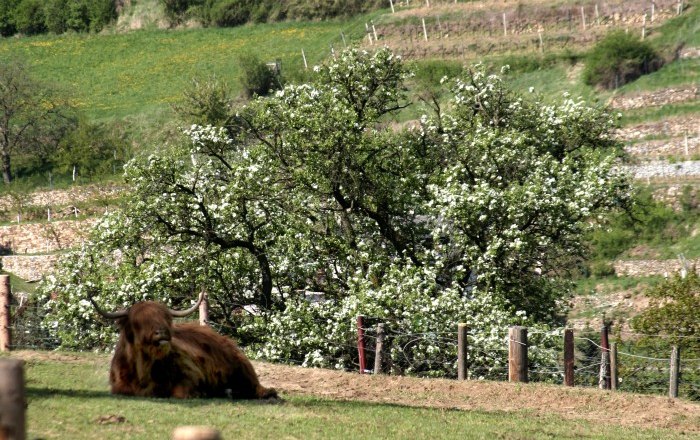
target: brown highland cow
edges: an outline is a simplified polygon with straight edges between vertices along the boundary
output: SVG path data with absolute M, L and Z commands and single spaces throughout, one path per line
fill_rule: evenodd
M 277 392 L 271 388 L 266 388 L 261 385 L 251 363 L 234 341 L 217 333 L 210 328 L 193 323 L 173 324 L 172 317 L 184 317 L 196 310 L 203 297 L 201 294 L 194 307 L 184 311 L 173 311 L 160 303 L 149 301 L 137 303 L 126 310 L 111 313 L 102 311 L 93 300 L 93 305 L 103 317 L 116 320 L 120 328 L 120 335 L 111 364 L 110 377 L 111 393 L 116 394 L 151 397 L 195 398 L 200 397 L 227 397 L 249 399 L 277 398 Z

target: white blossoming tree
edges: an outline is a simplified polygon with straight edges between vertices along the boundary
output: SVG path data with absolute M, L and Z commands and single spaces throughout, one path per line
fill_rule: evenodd
M 540 336 L 543 349 L 557 341 L 549 329 L 560 321 L 562 300 L 567 296 L 565 273 L 586 254 L 582 236 L 610 210 L 628 205 L 630 196 L 627 178 L 616 171 L 617 146 L 609 135 L 614 121 L 603 111 L 565 97 L 562 103 L 548 104 L 512 94 L 497 75 L 487 75 L 481 66 L 467 71 L 452 83 L 452 100 L 407 129 L 391 129 L 391 117 L 409 104 L 406 84 L 411 74 L 400 59 L 385 49 L 372 54 L 355 50 L 344 51 L 338 59 L 316 68 L 312 83 L 288 86 L 271 97 L 259 98 L 231 115 L 228 127 L 194 126 L 186 130 L 186 142 L 128 166 L 125 175 L 134 193 L 123 210 L 105 217 L 84 249 L 67 256 L 56 275 L 46 280 L 42 289 L 51 296 L 47 321 L 65 346 L 86 347 L 110 342 L 109 333 L 96 323 L 87 300 L 91 296 L 106 307 L 122 307 L 140 299 L 155 298 L 175 303 L 191 300 L 198 289 L 207 289 L 212 300 L 212 321 L 247 342 L 259 342 L 258 354 L 272 359 L 345 369 L 356 360 L 347 343 L 354 317 L 360 313 L 386 323 L 393 333 L 391 356 L 396 368 L 413 373 L 450 374 L 454 371 L 454 344 L 439 344 L 438 334 L 454 331 L 458 322 L 469 322 L 474 345 L 470 362 L 487 373 L 501 362 L 507 325 L 530 325 Z M 532 353 L 534 364 L 546 365 L 555 361 L 552 352 L 542 349 Z M 324 292 L 326 303 L 307 303 L 302 291 Z M 241 318 L 241 310 L 258 310 L 254 317 Z

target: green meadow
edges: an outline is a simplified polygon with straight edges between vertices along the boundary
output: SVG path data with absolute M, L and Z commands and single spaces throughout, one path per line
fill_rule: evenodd
M 341 31 L 348 44 L 364 31 L 364 17 L 344 22 L 337 21 L 270 24 L 221 29 L 146 30 L 115 34 L 68 34 L 60 36 L 51 35 L 26 38 L 0 39 L 0 58 L 21 60 L 27 63 L 35 76 L 59 86 L 87 116 L 96 120 L 122 118 L 135 115 L 154 114 L 178 100 L 192 79 L 216 76 L 229 82 L 232 89 L 238 90 L 236 81 L 240 74 L 237 64 L 240 54 L 253 53 L 266 62 L 281 61 L 283 72 L 288 75 L 299 75 L 304 69 L 302 49 L 310 67 L 326 58 L 332 49 L 341 50 L 343 46 Z
M 205 399 L 181 400 L 120 397 L 109 394 L 107 380 L 108 356 L 87 353 L 70 353 L 71 360 L 53 360 L 40 352 L 25 363 L 28 430 L 28 439 L 166 439 L 178 425 L 206 425 L 220 430 L 224 439 L 259 439 L 274 438 L 297 439 L 507 439 L 511 440 L 550 439 L 682 439 L 699 438 L 693 434 L 667 429 L 646 429 L 615 426 L 551 416 L 534 415 L 526 411 L 492 412 L 453 410 L 351 401 L 339 401 L 326 398 L 281 393 L 285 401 L 274 404 L 251 401 L 231 401 L 223 399 Z

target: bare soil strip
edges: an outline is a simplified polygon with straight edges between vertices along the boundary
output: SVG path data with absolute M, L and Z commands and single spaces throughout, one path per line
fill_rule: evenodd
M 417 407 L 488 411 L 524 411 L 538 416 L 553 415 L 569 419 L 580 419 L 592 422 L 650 428 L 664 428 L 687 432 L 700 433 L 700 404 L 657 396 L 652 396 L 543 384 L 519 384 L 485 381 L 463 381 L 392 376 L 376 376 L 320 369 L 312 369 L 265 363 L 254 363 L 263 385 L 276 387 L 282 394 L 317 396 L 334 399 L 396 404 Z

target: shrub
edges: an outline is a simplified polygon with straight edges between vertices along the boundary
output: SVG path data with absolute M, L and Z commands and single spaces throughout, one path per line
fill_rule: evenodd
M 45 24 L 46 19 L 43 2 L 40 0 L 23 0 L 16 8 L 14 16 L 14 20 L 17 30 L 22 33 L 28 35 L 33 35 L 43 33 L 47 31 Z
M 46 4 L 45 8 L 46 14 L 46 21 L 45 23 L 48 31 L 57 34 L 63 33 L 67 31 L 67 26 L 68 0 L 49 0 Z
M 109 175 L 124 164 L 124 157 L 128 148 L 126 142 L 111 134 L 106 127 L 99 125 L 94 125 L 83 121 L 79 126 L 65 136 L 60 143 L 57 153 L 53 157 L 56 170 L 60 172 L 70 173 L 74 167 L 83 176 Z
M 499 378 L 507 367 L 506 344 L 508 327 L 512 325 L 530 325 L 530 341 L 537 349 L 530 351 L 530 366 L 551 369 L 556 363 L 558 346 L 562 335 L 548 330 L 547 325 L 536 325 L 522 312 L 515 312 L 491 295 L 475 291 L 467 295 L 455 289 L 442 289 L 435 282 L 436 273 L 431 269 L 395 265 L 386 273 L 383 286 L 377 286 L 370 280 L 357 278 L 351 287 L 352 293 L 345 298 L 319 303 L 309 303 L 301 296 L 286 293 L 286 310 L 271 312 L 267 320 L 259 319 L 244 329 L 244 333 L 253 332 L 266 341 L 254 352 L 257 357 L 307 366 L 343 369 L 355 369 L 357 364 L 357 354 L 353 341 L 355 337 L 355 320 L 357 315 L 368 317 L 364 324 L 368 340 L 372 340 L 372 323 L 385 323 L 388 338 L 386 342 L 388 362 L 393 370 L 405 374 L 429 376 L 457 376 L 456 332 L 458 323 L 467 323 L 469 327 L 469 359 L 470 371 L 479 378 Z
M 211 8 L 210 17 L 211 22 L 217 26 L 222 27 L 232 27 L 241 25 L 246 23 L 252 18 L 252 14 L 256 8 L 258 2 L 251 0 L 228 0 L 226 1 L 220 1 Z
M 239 66 L 241 70 L 241 75 L 240 79 L 243 92 L 246 97 L 250 98 L 254 96 L 264 96 L 268 95 L 270 91 L 278 89 L 281 87 L 280 79 L 278 73 L 269 67 L 255 55 L 248 53 L 240 56 L 239 61 Z
M 587 57 L 586 67 L 583 74 L 584 82 L 589 85 L 598 86 L 608 89 L 616 88 L 634 80 L 642 75 L 650 73 L 661 67 L 662 61 L 651 46 L 633 36 L 621 31 L 617 31 L 609 34 L 596 45 Z
M 15 34 L 17 31 L 15 24 L 13 15 L 15 8 L 19 2 L 18 0 L 4 0 L 0 2 L 0 36 L 6 37 Z

